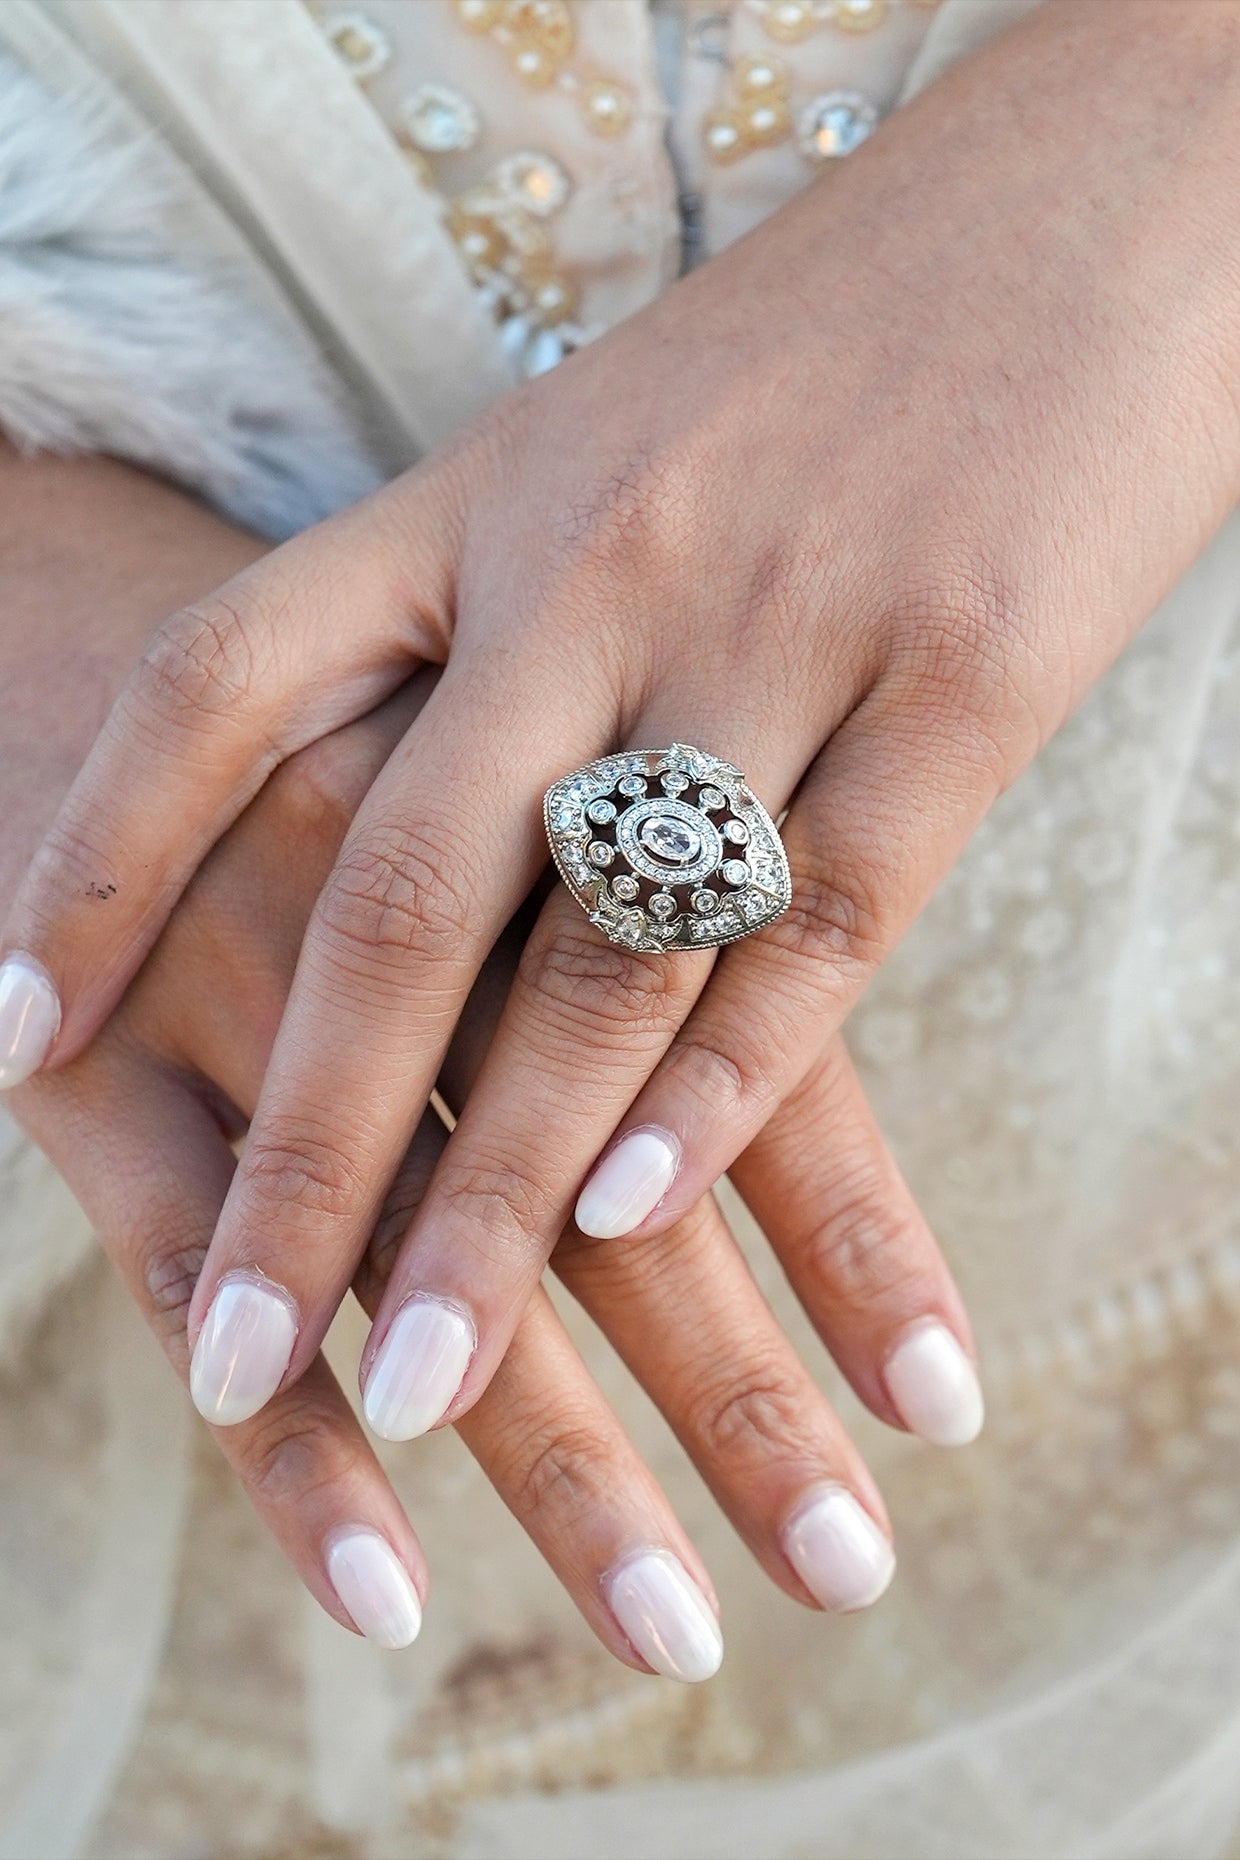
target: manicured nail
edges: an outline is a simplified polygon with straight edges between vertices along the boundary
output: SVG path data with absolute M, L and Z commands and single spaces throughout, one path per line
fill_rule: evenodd
M 679 1147 L 668 1134 L 640 1128 L 629 1133 L 601 1160 L 582 1190 L 575 1208 L 575 1221 L 582 1234 L 599 1239 L 622 1237 L 640 1225 L 658 1204 L 674 1180 L 680 1161 Z
M 297 1336 L 297 1322 L 289 1300 L 263 1282 L 240 1274 L 224 1278 L 217 1290 L 195 1346 L 189 1380 L 193 1402 L 205 1419 L 218 1426 L 234 1425 L 255 1415 L 277 1390 L 287 1369 Z
M 366 1419 L 375 1433 L 388 1440 L 403 1441 L 422 1435 L 442 1419 L 458 1393 L 477 1344 L 474 1329 L 461 1312 L 435 1297 L 414 1296 L 398 1310 L 377 1353 L 366 1381 L 363 1402 Z
M 25 1082 L 40 1068 L 48 1053 L 60 1026 L 61 1013 L 58 995 L 48 973 L 32 958 L 19 953 L 7 957 L 0 965 L 0 1091 L 11 1089 Z
M 825 1608 L 838 1613 L 868 1608 L 885 1592 L 895 1571 L 895 1557 L 890 1543 L 861 1504 L 842 1487 L 827 1487 L 819 1491 L 796 1512 L 781 1535 L 785 1554 L 813 1597 Z
M 707 1680 L 717 1672 L 723 1658 L 723 1640 L 715 1615 L 699 1587 L 672 1553 L 651 1550 L 630 1557 L 604 1579 L 604 1589 L 610 1608 L 632 1646 L 654 1671 L 666 1677 L 689 1683 Z
M 391 1651 L 407 1647 L 417 1638 L 423 1618 L 418 1594 L 407 1571 L 386 1540 L 371 1530 L 360 1528 L 337 1535 L 326 1552 L 326 1567 L 333 1589 L 362 1636 Z
M 945 1447 L 969 1444 L 980 1433 L 984 1419 L 984 1400 L 975 1369 L 953 1334 L 936 1319 L 916 1324 L 900 1342 L 886 1364 L 885 1381 L 891 1399 L 909 1430 L 932 1444 Z

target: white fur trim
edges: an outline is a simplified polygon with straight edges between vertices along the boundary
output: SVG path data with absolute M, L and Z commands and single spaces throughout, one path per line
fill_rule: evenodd
M 89 96 L 55 97 L 10 58 L 0 54 L 0 429 L 19 447 L 67 453 L 106 452 L 158 471 L 197 492 L 233 519 L 272 537 L 283 537 L 373 489 L 380 477 L 309 343 L 294 326 L 282 329 L 248 299 L 241 282 L 217 259 L 194 262 L 171 250 L 160 230 L 168 190 L 154 141 L 121 145 L 101 103 Z

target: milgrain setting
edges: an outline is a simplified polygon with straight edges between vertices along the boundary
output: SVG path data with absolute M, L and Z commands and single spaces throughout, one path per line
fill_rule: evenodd
M 689 745 L 676 744 L 665 750 L 629 751 L 600 759 L 559 779 L 547 792 L 544 803 L 545 829 L 556 866 L 573 896 L 609 941 L 636 952 L 659 952 L 726 945 L 759 930 L 779 916 L 791 903 L 791 880 L 786 854 L 774 823 L 737 768 Z

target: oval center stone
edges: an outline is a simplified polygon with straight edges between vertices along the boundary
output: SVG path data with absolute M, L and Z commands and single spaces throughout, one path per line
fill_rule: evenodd
M 703 842 L 700 834 L 683 820 L 671 816 L 653 815 L 641 824 L 638 830 L 638 838 L 643 846 L 656 857 L 667 863 L 675 865 L 689 865 L 701 855 Z

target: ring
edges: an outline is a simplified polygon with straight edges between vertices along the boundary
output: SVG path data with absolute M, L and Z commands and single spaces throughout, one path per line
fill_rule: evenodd
M 791 881 L 786 853 L 774 822 L 736 768 L 691 746 L 676 743 L 666 750 L 629 751 L 599 759 L 557 780 L 545 793 L 544 818 L 553 859 L 569 891 L 609 941 L 631 951 L 654 952 L 727 945 L 764 927 L 789 908 Z

